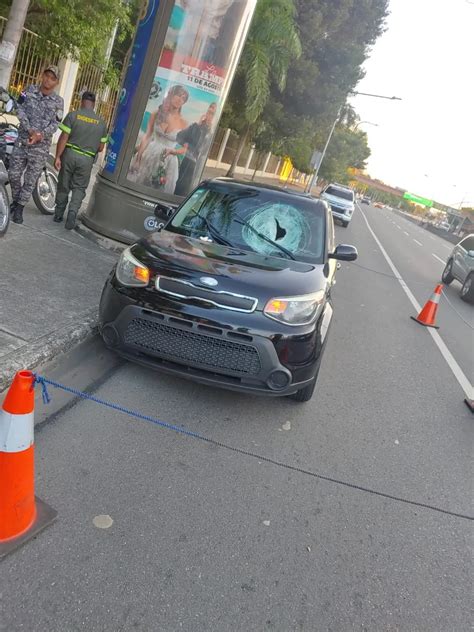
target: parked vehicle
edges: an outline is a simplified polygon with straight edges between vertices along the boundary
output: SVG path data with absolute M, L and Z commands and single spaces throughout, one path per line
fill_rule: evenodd
M 371 203 L 371 199 L 365 196 L 361 198 L 361 203 L 368 205 L 372 204 Z
M 375 202 L 374 205 L 375 208 L 379 208 L 380 209 L 384 208 L 384 205 L 380 202 Z
M 10 201 L 7 190 L 6 185 L 8 182 L 8 176 L 7 169 L 4 158 L 0 152 L 0 237 L 3 237 L 6 233 L 8 229 L 10 221 Z M 11 111 L 13 104 L 7 91 L 6 91 L 0 87 L 0 112 L 6 112 Z
M 442 275 L 442 280 L 447 286 L 454 280 L 459 281 L 462 285 L 460 296 L 463 300 L 470 303 L 474 303 L 474 234 L 470 234 L 464 238 L 456 245 L 447 261 L 446 266 Z
M 33 199 L 39 211 L 43 214 L 52 215 L 55 209 L 55 203 L 58 181 L 58 174 L 54 166 L 54 157 L 51 153 L 48 157 L 48 162 L 44 165 L 32 194 Z M 18 137 L 18 125 L 12 122 L 6 121 L 5 113 L 13 115 L 14 114 L 16 103 L 4 90 L 4 100 L 1 102 L 6 106 L 2 109 L 4 121 L 0 123 L 0 159 L 3 163 L 8 173 L 10 158 L 15 144 Z M 5 100 L 8 95 L 8 100 L 5 104 Z M 0 100 L 2 99 L 0 92 Z
M 450 224 L 446 221 L 442 221 L 436 226 L 441 230 L 443 230 L 447 232 L 450 230 Z
M 100 331 L 106 345 L 129 360 L 204 384 L 252 393 L 292 397 L 301 402 L 309 400 L 313 395 L 333 313 L 331 290 L 335 280 L 337 260 L 353 261 L 358 256 L 355 247 L 335 244 L 333 219 L 328 204 L 310 196 L 279 188 L 218 178 L 201 184 L 176 211 L 158 204 L 156 214 L 161 219 L 164 211 L 170 217 L 162 228 L 124 251 L 105 284 L 100 303 Z
M 355 199 L 353 190 L 348 187 L 336 183 L 332 183 L 323 190 L 320 197 L 329 204 L 334 218 L 340 221 L 343 227 L 347 227 L 351 220 L 355 207 Z

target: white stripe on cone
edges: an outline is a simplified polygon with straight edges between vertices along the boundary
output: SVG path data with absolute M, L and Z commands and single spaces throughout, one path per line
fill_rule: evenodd
M 29 448 L 34 444 L 34 416 L 33 412 L 25 414 L 13 414 L 0 409 L 0 451 L 10 453 L 20 452 Z

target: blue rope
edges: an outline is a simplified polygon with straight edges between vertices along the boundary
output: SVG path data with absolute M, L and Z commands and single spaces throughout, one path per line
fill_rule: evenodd
M 44 404 L 49 404 L 51 400 L 47 386 L 49 385 L 69 393 L 79 398 L 91 401 L 127 415 L 146 421 L 163 428 L 212 444 L 216 446 L 284 468 L 288 470 L 304 474 L 318 479 L 337 484 L 342 486 L 406 504 L 431 510 L 451 516 L 473 521 L 474 517 L 469 515 L 452 511 L 436 506 L 400 497 L 321 474 L 282 462 L 265 456 L 223 443 L 182 427 L 177 426 L 140 413 L 96 397 L 88 393 L 77 390 L 41 376 L 34 374 L 33 388 L 37 383 L 41 387 Z

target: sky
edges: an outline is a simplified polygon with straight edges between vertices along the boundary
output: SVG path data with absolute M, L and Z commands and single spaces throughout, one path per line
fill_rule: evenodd
M 402 101 L 392 101 L 361 96 L 352 97 L 350 101 L 363 122 L 359 128 L 367 132 L 372 153 L 367 164 L 367 171 L 371 176 L 414 193 L 457 208 L 474 205 L 474 0 L 390 0 L 390 14 L 387 20 L 387 30 L 376 42 L 364 67 L 366 74 L 355 90 L 376 94 L 401 97 Z

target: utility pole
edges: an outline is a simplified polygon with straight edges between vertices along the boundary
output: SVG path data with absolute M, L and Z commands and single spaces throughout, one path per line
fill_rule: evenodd
M 306 192 L 310 192 L 316 183 L 318 176 L 320 167 L 322 163 L 331 140 L 337 123 L 340 117 L 344 103 L 339 109 L 336 117 L 332 125 L 331 129 L 327 138 L 325 146 L 322 152 L 321 156 L 317 165 L 315 165 L 315 170 L 310 181 L 308 186 L 306 188 Z
M 8 19 L 0 46 L 0 86 L 8 90 L 10 81 L 11 74 L 26 17 L 30 2 L 30 0 L 13 0 Z

